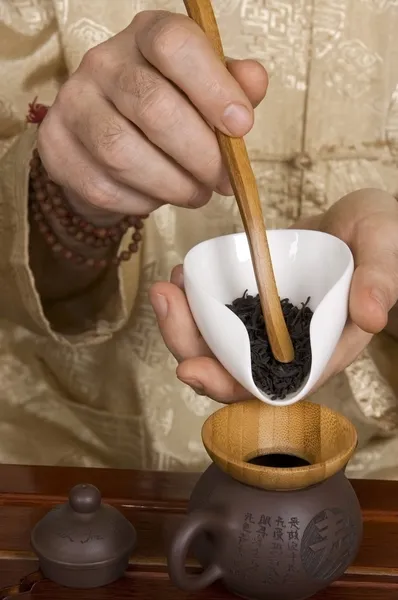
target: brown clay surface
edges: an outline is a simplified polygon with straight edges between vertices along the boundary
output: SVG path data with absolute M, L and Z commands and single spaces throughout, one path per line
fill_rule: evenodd
M 143 600 L 220 600 L 232 597 L 219 585 L 198 594 L 186 594 L 175 589 L 168 580 L 166 569 L 162 530 L 165 523 L 173 519 L 177 521 L 183 517 L 189 495 L 198 476 L 185 474 L 168 474 L 114 470 L 0 466 L 0 589 L 0 599 L 29 600 Z M 37 570 L 37 562 L 30 549 L 29 542 L 31 528 L 53 505 L 66 501 L 69 489 L 74 485 L 82 482 L 95 484 L 101 490 L 104 500 L 118 507 L 131 521 L 137 529 L 138 547 L 125 578 L 107 588 L 86 591 L 63 589 L 48 581 L 40 581 L 40 575 L 28 576 Z M 313 600 L 397 600 L 398 593 L 398 482 L 355 481 L 354 486 L 362 507 L 364 522 L 364 536 L 360 552 L 354 564 L 340 581 L 316 596 Z

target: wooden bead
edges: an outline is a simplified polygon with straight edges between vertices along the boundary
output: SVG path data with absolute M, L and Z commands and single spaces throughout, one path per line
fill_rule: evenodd
M 41 203 L 45 201 L 46 199 L 46 195 L 42 189 L 38 189 L 40 190 L 36 191 L 35 197 L 37 201 Z
M 136 242 L 137 242 L 141 241 L 142 237 L 142 236 L 139 232 L 135 232 L 132 237 L 132 239 Z
M 132 253 L 136 253 L 138 249 L 138 244 L 134 242 L 131 242 L 128 247 L 130 252 Z
M 84 239 L 86 240 L 84 240 L 87 245 L 94 246 L 96 241 L 95 237 L 91 235 L 88 236 Z
M 54 213 L 59 217 L 64 218 L 68 216 L 68 211 L 66 208 L 62 207 L 55 207 L 54 209 Z
M 72 251 L 69 250 L 64 248 L 62 253 L 65 259 L 70 260 L 73 258 L 73 254 Z
M 52 248 L 53 252 L 57 253 L 61 252 L 63 248 L 61 244 L 58 242 L 56 242 L 53 246 Z
M 46 233 L 44 237 L 45 237 L 46 242 L 51 246 L 52 246 L 56 243 L 56 239 L 54 235 L 51 233 Z
M 128 261 L 130 259 L 131 255 L 131 251 L 123 251 L 120 255 L 120 259 L 123 261 Z
M 106 228 L 97 228 L 95 231 L 96 238 L 97 237 L 101 239 L 105 239 L 106 238 L 108 233 Z

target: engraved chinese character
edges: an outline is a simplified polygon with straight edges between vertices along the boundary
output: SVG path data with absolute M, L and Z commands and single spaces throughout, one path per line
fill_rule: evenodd
M 248 523 L 254 524 L 255 522 L 253 518 L 253 517 L 252 513 L 246 513 L 245 516 L 244 520 L 247 524 Z
M 291 517 L 291 518 L 288 523 L 291 529 L 294 528 L 298 530 L 299 528 L 299 521 L 297 517 Z

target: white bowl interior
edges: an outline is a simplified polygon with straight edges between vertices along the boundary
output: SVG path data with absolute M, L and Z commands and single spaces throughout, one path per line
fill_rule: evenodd
M 353 258 L 348 246 L 337 238 L 321 232 L 301 230 L 272 230 L 267 233 L 279 295 L 282 299 L 286 297 L 296 306 L 310 297 L 309 305 L 314 312 L 310 330 L 312 357 L 311 373 L 297 393 L 278 403 L 291 404 L 311 382 L 321 374 L 320 369 L 329 358 L 339 338 L 346 319 L 349 287 L 353 270 Z M 247 290 L 251 294 L 257 294 L 257 287 L 246 235 L 242 233 L 211 239 L 196 246 L 187 255 L 184 262 L 184 274 L 187 296 L 195 320 L 204 338 L 221 363 L 248 389 L 247 380 L 251 379 L 250 392 L 266 401 L 268 397 L 255 386 L 251 374 L 249 337 L 243 323 L 225 306 Z

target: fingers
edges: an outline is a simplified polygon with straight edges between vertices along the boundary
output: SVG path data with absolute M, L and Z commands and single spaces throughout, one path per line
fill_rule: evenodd
M 127 119 L 89 83 L 77 79 L 68 81 L 53 108 L 53 115 L 59 113 L 59 117 L 65 125 L 79 140 L 93 159 L 116 181 L 137 191 L 138 193 L 156 198 L 161 203 L 170 202 L 174 204 L 195 207 L 205 204 L 211 196 L 211 191 L 170 158 L 166 153 L 160 151 Z M 203 123 L 209 130 L 210 139 L 215 139 L 209 128 Z M 79 87 L 79 93 L 75 90 Z M 125 207 L 121 207 L 124 213 Z
M 227 67 L 232 76 L 233 76 L 240 85 L 254 108 L 258 106 L 265 97 L 268 86 L 268 76 L 266 71 L 260 63 L 254 60 L 241 60 L 227 59 Z
M 183 361 L 177 368 L 177 377 L 184 383 L 188 385 L 201 395 L 205 395 L 221 403 L 230 403 L 248 399 L 250 395 L 222 366 L 216 359 L 207 357 L 197 357 Z
M 156 314 L 160 330 L 166 346 L 179 362 L 187 359 L 202 356 L 212 356 L 210 351 L 198 330 L 191 314 L 184 292 L 178 287 L 171 283 L 155 283 L 150 290 L 150 300 Z
M 136 41 L 138 48 L 147 61 L 183 91 L 209 123 L 218 129 L 229 135 L 239 137 L 247 134 L 253 124 L 253 110 L 249 100 L 240 86 L 220 61 L 202 30 L 188 17 L 159 12 L 155 13 L 145 12 L 137 16 L 132 25 L 136 32 Z
M 39 129 L 38 142 L 38 147 L 42 161 L 51 179 L 56 183 L 88 205 L 116 213 L 139 215 L 145 214 L 159 207 L 161 202 L 117 182 L 102 168 L 73 136 L 69 131 L 60 125 L 59 121 L 53 118 L 50 110 L 48 116 Z
M 348 240 L 353 253 L 356 267 L 352 282 L 350 296 L 350 318 L 364 331 L 370 333 L 376 333 L 382 330 L 387 324 L 389 311 L 397 301 L 398 295 L 398 206 L 396 200 L 391 196 L 378 190 L 364 190 L 359 193 L 348 196 L 340 202 L 346 202 L 345 211 L 341 211 L 341 219 L 345 219 L 345 225 L 340 228 L 348 228 L 348 223 L 353 223 L 352 232 Z M 356 215 L 350 219 L 349 214 Z

